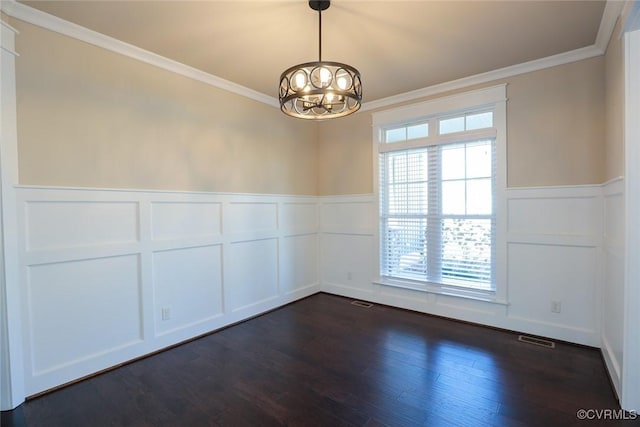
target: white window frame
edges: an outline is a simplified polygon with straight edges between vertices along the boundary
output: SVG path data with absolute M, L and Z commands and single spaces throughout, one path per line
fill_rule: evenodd
M 399 287 L 444 295 L 461 297 L 507 305 L 506 230 L 506 185 L 507 181 L 506 170 L 507 161 L 506 144 L 507 133 L 506 120 L 506 83 L 495 86 L 475 90 L 396 108 L 373 113 L 373 154 L 374 188 L 377 217 L 375 263 L 378 277 L 373 282 L 378 285 Z M 468 289 L 463 287 L 380 277 L 380 219 L 379 154 L 384 152 L 421 147 L 425 146 L 426 140 L 430 144 L 441 144 L 464 140 L 468 141 L 488 136 L 495 137 L 495 215 L 496 219 L 495 230 L 495 262 L 494 269 L 495 290 L 489 291 Z M 440 135 L 433 123 L 437 123 L 437 119 L 473 111 L 493 110 L 493 128 L 483 129 Z M 430 120 L 428 138 L 423 138 L 391 143 L 384 143 L 384 130 L 396 126 Z

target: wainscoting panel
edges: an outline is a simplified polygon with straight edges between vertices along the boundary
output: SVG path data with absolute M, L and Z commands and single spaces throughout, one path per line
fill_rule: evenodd
M 155 240 L 163 240 L 178 239 L 188 237 L 201 237 L 218 236 L 222 233 L 221 226 L 221 216 L 222 212 L 221 203 L 194 202 L 185 203 L 155 202 L 151 203 L 152 237 Z
M 282 203 L 279 217 L 281 222 L 280 227 L 290 234 L 302 233 L 317 230 L 318 226 L 318 209 L 317 202 L 315 200 L 305 203 Z
M 321 240 L 322 280 L 324 284 L 347 290 L 357 290 L 361 294 L 374 292 L 371 283 L 373 278 L 372 274 L 375 270 L 375 242 L 372 235 L 333 233 L 322 233 Z
M 45 202 L 35 201 L 27 203 L 25 207 L 26 225 L 26 248 L 30 251 L 82 247 L 112 243 L 138 242 L 138 205 L 134 202 L 113 202 L 65 201 Z
M 508 313 L 509 323 L 519 329 L 519 325 L 527 325 L 527 332 L 595 346 L 599 346 L 600 318 L 600 285 L 602 278 L 602 186 L 576 186 L 572 187 L 514 188 L 507 190 L 508 206 L 507 246 L 508 296 L 509 302 Z
M 180 328 L 187 328 L 195 324 L 209 320 L 221 315 L 223 311 L 222 276 L 222 252 L 221 245 L 175 249 L 153 253 L 153 271 L 154 299 L 156 333 L 161 334 Z
M 620 290 L 624 232 L 619 225 L 623 211 L 618 190 L 622 185 L 507 189 L 508 222 L 505 253 L 507 301 L 499 303 L 377 284 L 378 231 L 375 195 L 315 197 L 26 187 L 17 187 L 20 276 L 23 306 L 25 389 L 31 395 L 211 331 L 322 290 L 330 293 L 588 345 L 602 346 L 610 371 L 619 372 L 622 362 L 617 313 L 622 298 Z M 560 302 L 560 313 L 552 312 L 552 301 Z M 601 292 L 602 283 L 613 288 Z M 602 320 L 602 304 L 607 320 Z
M 279 252 L 280 258 L 279 273 L 281 289 L 285 294 L 291 294 L 316 285 L 318 276 L 318 241 L 317 234 L 294 235 L 281 239 Z
M 318 203 L 316 197 L 37 187 L 17 187 L 20 274 L 23 308 L 25 394 L 32 395 L 261 313 L 319 291 L 318 268 Z
M 607 183 L 603 186 L 604 208 L 604 217 L 603 221 L 604 235 L 604 259 L 602 293 L 602 328 L 601 343 L 603 356 L 616 392 L 621 396 L 621 382 L 623 362 L 624 299 L 625 223 L 624 189 L 625 185 L 623 178 L 618 178 Z
M 232 202 L 225 208 L 225 233 L 245 233 L 254 232 L 275 231 L 278 227 L 278 219 L 277 204 L 265 202 L 254 203 L 244 202 Z
M 366 235 L 371 235 L 373 230 L 377 229 L 377 213 L 374 208 L 374 201 L 372 195 L 355 195 L 353 196 L 336 196 L 323 198 L 320 207 L 320 218 L 322 231 L 326 233 L 333 233 L 347 235 L 359 234 Z
M 509 316 L 523 321 L 545 325 L 557 325 L 563 328 L 574 328 L 581 331 L 592 332 L 597 331 L 597 269 L 593 267 L 598 265 L 598 248 L 555 245 L 508 243 L 508 281 L 510 285 L 509 302 Z M 552 312 L 552 301 L 560 301 L 560 312 Z
M 507 214 L 505 219 L 508 223 L 504 255 L 498 262 L 506 266 L 506 302 L 493 302 L 378 284 L 377 217 L 375 195 L 366 195 L 324 197 L 320 199 L 320 249 L 322 289 L 331 293 L 517 331 L 594 346 L 600 346 L 600 285 L 602 278 L 602 186 L 576 186 L 572 187 L 516 188 L 506 190 Z M 552 311 L 552 302 L 560 302 L 559 313 Z
M 232 243 L 229 247 L 228 261 L 226 263 L 227 281 L 233 285 L 225 287 L 225 305 L 231 312 L 246 310 L 252 306 L 270 300 L 275 299 L 278 295 L 278 255 L 276 239 L 264 239 Z
M 599 187 L 570 187 L 519 189 L 513 188 L 508 190 L 508 231 L 512 234 L 565 236 L 591 236 L 600 224 L 600 206 Z M 545 210 L 538 210 L 543 206 Z
M 376 251 L 377 245 L 375 238 L 377 227 L 377 215 L 374 195 L 350 195 L 348 196 L 330 196 L 320 198 L 320 275 L 324 291 L 340 295 L 362 299 L 374 300 L 375 287 L 371 284 L 376 274 Z
M 127 346 L 142 341 L 142 321 L 140 309 L 139 255 L 124 255 L 116 257 L 29 266 L 27 272 L 27 307 L 30 320 L 32 369 L 36 376 L 116 348 Z

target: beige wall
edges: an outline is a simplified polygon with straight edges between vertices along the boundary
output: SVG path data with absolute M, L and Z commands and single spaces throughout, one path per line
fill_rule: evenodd
M 93 187 L 322 195 L 369 193 L 373 191 L 373 162 L 371 112 L 367 111 L 343 119 L 316 124 L 284 117 L 277 109 L 13 19 L 12 23 L 21 31 L 18 37 L 17 85 L 20 183 L 26 185 L 49 185 Z M 527 186 L 595 184 L 621 174 L 622 152 L 617 126 L 606 129 L 609 143 L 605 145 L 605 101 L 620 106 L 617 98 L 605 97 L 605 64 L 607 69 L 607 87 L 619 88 L 616 50 L 610 48 L 607 58 L 599 57 L 525 74 L 486 84 L 507 83 L 508 147 L 508 186 Z M 620 117 L 614 112 L 608 115 L 611 123 Z
M 472 88 L 507 82 L 508 162 L 507 169 L 509 186 L 532 186 L 598 184 L 604 181 L 604 61 L 603 56 L 591 59 L 520 75 Z M 372 161 L 373 149 L 371 139 L 371 112 L 367 111 L 345 119 L 338 124 L 339 121 L 323 124 L 320 129 L 318 190 L 322 195 L 372 192 Z
M 621 20 L 619 20 L 611 38 L 605 55 L 606 116 L 605 161 L 605 181 L 624 175 L 624 116 L 625 100 L 624 91 L 625 87 L 624 76 L 624 65 L 623 44 L 620 34 Z
M 365 112 L 330 121 L 320 123 L 319 132 L 320 143 L 318 157 L 318 190 L 320 195 L 365 194 L 373 192 L 373 177 L 372 170 L 373 164 L 372 141 L 372 118 L 370 112 Z
M 11 23 L 20 31 L 16 47 L 21 56 L 17 60 L 17 97 L 19 152 L 19 183 L 25 185 L 39 185 L 289 194 L 317 194 L 317 125 L 285 117 L 277 109 L 70 38 L 13 19 Z
M 604 57 L 590 59 L 513 77 L 507 80 L 508 166 L 508 186 L 531 186 L 601 184 L 604 177 L 604 98 Z

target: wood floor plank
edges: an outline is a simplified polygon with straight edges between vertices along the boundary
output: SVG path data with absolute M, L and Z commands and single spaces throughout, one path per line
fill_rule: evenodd
M 29 401 L 15 410 L 2 413 L 2 427 L 113 426 L 370 426 L 559 426 L 582 425 L 575 415 L 579 409 L 618 409 L 599 350 L 559 342 L 554 350 L 518 342 L 516 334 L 379 305 L 367 308 L 351 305 L 349 299 L 326 294 L 317 294 L 264 315 Z M 640 425 L 640 421 L 598 420 L 586 425 Z

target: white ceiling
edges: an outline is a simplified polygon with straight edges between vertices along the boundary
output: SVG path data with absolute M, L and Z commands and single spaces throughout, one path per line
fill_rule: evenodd
M 323 59 L 348 63 L 361 71 L 363 83 L 364 101 L 368 102 L 449 81 L 593 45 L 596 40 L 605 5 L 605 1 L 520 1 L 383 1 L 335 0 L 323 15 Z M 309 8 L 306 0 L 272 1 L 49 1 L 22 1 L 30 6 L 273 97 L 277 97 L 279 74 L 291 65 L 318 59 L 318 14 Z

